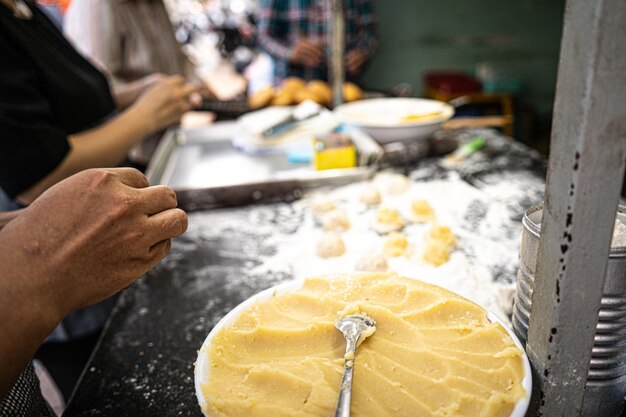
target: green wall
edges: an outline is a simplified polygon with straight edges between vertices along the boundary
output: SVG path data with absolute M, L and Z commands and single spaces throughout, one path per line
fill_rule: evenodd
M 498 70 L 520 78 L 523 84 L 522 100 L 531 105 L 539 114 L 550 114 L 553 102 L 565 0 L 374 0 L 379 17 L 380 47 L 365 76 L 365 85 L 371 88 L 388 89 L 402 82 L 413 84 L 417 97 L 422 93 L 421 77 L 424 71 L 435 69 L 458 69 L 473 72 L 479 63 L 489 62 Z

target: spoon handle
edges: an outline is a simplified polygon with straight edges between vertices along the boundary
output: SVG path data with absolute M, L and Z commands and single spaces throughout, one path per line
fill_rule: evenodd
M 350 417 L 351 390 L 352 388 L 353 374 L 354 362 L 356 347 L 356 341 L 348 339 L 347 340 L 346 358 L 350 357 L 353 359 L 344 359 L 344 370 L 340 388 L 340 393 L 335 413 L 335 417 Z

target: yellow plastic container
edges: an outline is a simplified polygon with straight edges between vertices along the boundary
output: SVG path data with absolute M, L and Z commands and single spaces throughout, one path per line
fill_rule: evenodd
M 345 168 L 357 167 L 357 151 L 354 145 L 351 143 L 340 146 L 329 146 L 329 142 L 323 138 L 315 138 L 313 141 L 313 165 L 316 170 L 338 169 Z

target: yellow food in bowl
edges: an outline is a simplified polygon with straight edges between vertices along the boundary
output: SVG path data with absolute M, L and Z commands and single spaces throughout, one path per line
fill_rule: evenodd
M 356 417 L 410 417 L 459 416 L 508 417 L 517 401 L 527 395 L 521 383 L 524 376 L 523 354 L 503 327 L 489 320 L 483 308 L 449 291 L 419 281 L 383 273 L 367 273 L 306 279 L 299 290 L 278 295 L 249 307 L 213 337 L 207 354 L 210 365 L 209 381 L 200 386 L 206 401 L 203 410 L 210 417 L 333 416 L 338 396 L 345 349 L 344 337 L 333 325 L 338 318 L 356 311 L 363 312 L 377 320 L 377 331 L 359 346 L 355 360 L 351 416 Z
M 410 114 L 402 117 L 401 120 L 407 122 L 411 122 L 420 121 L 426 119 L 438 117 L 443 113 L 439 111 L 435 112 L 420 114 Z

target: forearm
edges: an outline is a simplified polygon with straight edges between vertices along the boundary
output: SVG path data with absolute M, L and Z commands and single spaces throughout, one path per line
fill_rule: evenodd
M 283 60 L 288 60 L 291 52 L 291 46 L 285 41 L 276 37 L 277 29 L 279 25 L 279 20 L 276 15 L 282 12 L 277 11 L 277 7 L 273 0 L 260 0 L 260 18 L 258 24 L 258 41 L 260 46 L 269 54 L 276 59 Z
M 291 52 L 291 47 L 284 43 L 276 39 L 267 33 L 262 36 L 259 36 L 259 43 L 262 48 L 269 54 L 276 59 L 283 60 L 288 60 Z
M 0 259 L 0 301 L 0 314 L 4 319 L 0 331 L 0 385 L 0 400 L 4 397 L 13 385 L 21 372 L 32 358 L 39 347 L 61 319 L 62 315 L 58 314 L 39 292 L 30 289 L 31 279 L 28 273 L 16 270 L 15 265 L 22 264 L 12 255 L 20 249 L 7 245 L 3 247 L 0 243 L 0 250 L 4 254 Z M 3 235 L 0 231 L 0 241 Z
M 112 120 L 102 125 L 88 131 L 73 135 L 68 138 L 71 146 L 71 150 L 59 166 L 43 179 L 18 196 L 18 201 L 24 204 L 29 204 L 33 201 L 42 193 L 56 183 L 76 173 L 89 168 L 117 166 L 125 157 L 130 148 L 141 141 L 145 137 L 155 130 L 142 114 L 134 106 Z

